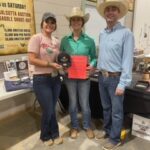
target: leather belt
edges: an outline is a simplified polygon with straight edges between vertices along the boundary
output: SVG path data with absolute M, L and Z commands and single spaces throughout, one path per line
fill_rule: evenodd
M 110 72 L 106 71 L 102 70 L 104 71 L 99 71 L 99 74 L 105 77 L 116 77 L 121 75 L 121 72 Z
M 41 76 L 48 77 L 52 77 L 52 74 L 50 73 L 47 73 L 43 74 L 35 74 L 32 76 Z

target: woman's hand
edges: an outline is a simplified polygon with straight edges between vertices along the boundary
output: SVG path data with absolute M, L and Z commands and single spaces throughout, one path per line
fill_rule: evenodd
M 92 66 L 87 66 L 86 71 L 87 77 L 88 79 L 93 72 L 94 74 L 95 68 Z
M 57 70 L 63 69 L 62 68 L 62 66 L 57 63 L 53 62 L 51 64 L 50 62 L 48 66 L 53 68 Z
M 70 68 L 67 67 L 63 67 L 63 71 L 66 73 L 68 73 L 68 69 Z

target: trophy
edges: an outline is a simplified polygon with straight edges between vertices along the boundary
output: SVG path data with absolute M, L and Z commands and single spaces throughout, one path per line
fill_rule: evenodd
M 63 68 L 69 68 L 71 65 L 71 58 L 69 54 L 65 52 L 61 52 L 61 54 L 60 52 L 57 58 L 57 60 L 58 64 L 62 65 Z
M 59 73 L 62 75 L 65 75 L 66 74 L 64 70 L 70 67 L 71 65 L 71 57 L 68 53 L 64 52 L 62 52 L 58 54 L 57 60 L 58 64 L 62 65 L 63 68 L 60 70 L 59 69 Z

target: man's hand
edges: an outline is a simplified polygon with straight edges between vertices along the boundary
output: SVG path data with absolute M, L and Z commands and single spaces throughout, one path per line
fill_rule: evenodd
M 120 96 L 122 96 L 124 94 L 124 90 L 122 89 L 117 88 L 115 92 L 115 95 Z

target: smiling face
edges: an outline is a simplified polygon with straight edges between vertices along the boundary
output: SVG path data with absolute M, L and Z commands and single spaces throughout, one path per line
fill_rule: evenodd
M 110 6 L 106 7 L 104 12 L 105 18 L 107 23 L 111 23 L 115 24 L 118 20 L 119 19 L 120 11 L 117 7 L 113 6 Z
M 84 24 L 84 22 L 83 18 L 79 17 L 74 17 L 70 19 L 70 25 L 73 29 L 74 30 L 81 30 Z
M 44 33 L 45 32 L 47 34 L 51 34 L 52 32 L 56 30 L 56 20 L 53 18 L 49 18 L 44 21 L 42 21 L 41 26 L 41 27 Z

